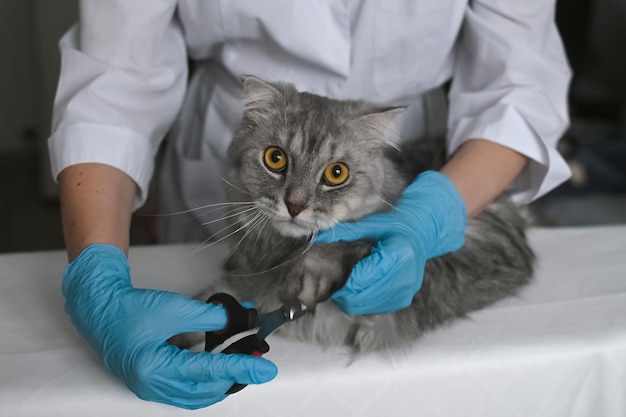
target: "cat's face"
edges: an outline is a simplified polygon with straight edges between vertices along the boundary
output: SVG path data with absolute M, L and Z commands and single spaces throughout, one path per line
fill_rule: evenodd
M 384 124 L 392 120 L 394 110 L 377 111 L 361 102 L 339 102 L 304 93 L 298 93 L 292 86 L 266 83 L 257 78 L 243 78 L 246 89 L 246 110 L 242 125 L 228 150 L 232 169 L 229 180 L 237 190 L 237 198 L 253 201 L 268 223 L 283 235 L 297 237 L 310 235 L 317 231 L 329 228 L 341 221 L 353 220 L 375 211 L 385 204 L 381 197 L 386 174 L 383 153 L 386 144 L 380 136 Z

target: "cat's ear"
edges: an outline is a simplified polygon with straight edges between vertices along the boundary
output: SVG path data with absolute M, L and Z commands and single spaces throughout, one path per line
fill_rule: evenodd
M 403 106 L 397 107 L 374 108 L 357 118 L 354 122 L 354 126 L 357 130 L 360 136 L 364 136 L 370 138 L 378 139 L 387 143 L 393 143 L 396 139 L 396 134 L 395 123 L 397 119 L 407 108 Z
M 244 107 L 246 114 L 252 117 L 256 117 L 265 115 L 269 109 L 274 108 L 278 103 L 282 103 L 284 99 L 283 94 L 275 87 L 269 83 L 257 77 L 250 75 L 242 75 L 241 78 L 245 95 L 244 98 Z

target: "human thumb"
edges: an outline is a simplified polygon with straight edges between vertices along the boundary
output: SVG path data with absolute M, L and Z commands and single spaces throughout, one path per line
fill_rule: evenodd
M 365 238 L 378 239 L 382 236 L 386 229 L 385 225 L 388 223 L 384 218 L 389 214 L 376 214 L 364 218 L 355 222 L 342 222 L 329 229 L 325 230 L 318 235 L 315 240 L 316 243 L 330 243 L 340 241 L 352 241 Z

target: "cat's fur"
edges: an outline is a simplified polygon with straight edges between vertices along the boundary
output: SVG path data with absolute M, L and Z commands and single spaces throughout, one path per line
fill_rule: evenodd
M 349 345 L 358 353 L 399 347 L 416 340 L 426 331 L 514 293 L 531 279 L 534 258 L 525 236 L 525 221 L 516 208 L 504 196 L 468 222 L 464 248 L 430 260 L 426 264 L 422 289 L 415 295 L 411 306 L 395 313 L 350 317 L 339 310 L 329 298 L 333 292 L 343 286 L 354 264 L 370 253 L 372 241 L 340 242 L 329 244 L 312 243 L 310 236 L 341 221 L 352 221 L 374 212 L 386 211 L 397 201 L 404 187 L 421 172 L 440 168 L 445 162 L 444 141 L 420 141 L 394 148 L 386 140 L 393 120 L 401 109 L 377 109 L 363 101 L 339 101 L 297 91 L 292 85 L 265 82 L 254 77 L 242 77 L 246 96 L 244 117 L 229 149 L 228 199 L 233 202 L 251 201 L 252 210 L 230 218 L 234 223 L 233 228 L 247 225 L 231 237 L 233 251 L 225 266 L 223 279 L 199 298 L 224 289 L 241 300 L 252 301 L 261 312 L 273 309 L 289 298 L 298 296 L 314 309 L 314 313 L 284 327 L 282 333 L 328 345 Z M 333 162 L 343 162 L 350 168 L 349 181 L 339 187 L 331 187 L 320 181 L 324 167 Z M 281 173 L 272 172 L 265 167 L 262 159 L 263 151 L 271 146 L 279 146 L 287 155 L 287 168 Z M 291 217 L 285 201 L 304 209 L 297 216 Z

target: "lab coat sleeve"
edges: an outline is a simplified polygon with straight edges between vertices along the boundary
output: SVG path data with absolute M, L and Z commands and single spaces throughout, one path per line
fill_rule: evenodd
M 571 74 L 554 20 L 554 0 L 475 0 L 467 7 L 464 24 L 456 46 L 456 63 L 449 95 L 450 106 L 448 142 L 448 149 L 451 154 L 466 140 L 478 138 L 490 140 L 517 151 L 529 157 L 529 163 L 511 186 L 512 197 L 519 202 L 528 202 L 541 196 L 567 179 L 571 173 L 555 147 L 568 125 L 567 94 Z
M 53 129 L 48 143 L 54 179 L 66 167 L 82 163 L 99 163 L 114 166 L 129 175 L 138 186 L 135 208 L 146 200 L 150 179 L 154 170 L 154 159 L 161 141 L 174 120 L 182 104 L 186 86 L 187 72 L 187 55 L 182 33 L 175 16 L 176 0 L 82 0 L 80 20 L 60 41 L 62 64 L 60 78 L 54 106 Z

